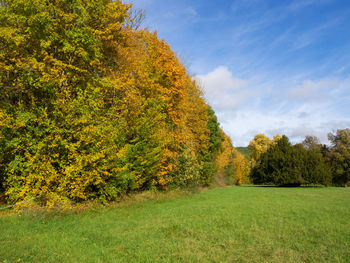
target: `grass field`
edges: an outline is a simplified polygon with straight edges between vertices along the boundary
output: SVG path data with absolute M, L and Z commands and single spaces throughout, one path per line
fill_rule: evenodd
M 233 187 L 210 190 L 200 193 L 178 198 L 158 201 L 150 200 L 118 208 L 100 208 L 79 213 L 63 214 L 44 214 L 40 213 L 0 217 L 0 262 L 350 262 L 350 188 L 284 188 L 262 187 Z

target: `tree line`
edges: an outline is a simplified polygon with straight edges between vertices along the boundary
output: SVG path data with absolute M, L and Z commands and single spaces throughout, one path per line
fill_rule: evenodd
M 36 197 L 41 204 L 52 205 L 62 202 L 80 202 L 86 200 L 97 200 L 104 202 L 117 199 L 124 193 L 154 189 L 163 190 L 180 187 L 207 186 L 213 183 L 218 173 L 223 175 L 228 182 L 242 181 L 242 176 L 247 173 L 247 162 L 232 146 L 231 141 L 220 128 L 214 112 L 205 102 L 201 89 L 189 74 L 166 42 L 158 38 L 157 34 L 141 28 L 142 13 L 132 9 L 131 5 L 113 0 L 1 0 L 0 9 L 0 192 L 4 192 L 8 201 L 12 203 Z M 243 160 L 240 166 L 236 160 Z
M 314 136 L 306 136 L 305 140 L 300 144 L 292 145 L 286 136 L 275 136 L 273 140 L 262 134 L 256 135 L 249 145 L 249 149 L 251 153 L 251 165 L 252 167 L 250 175 L 251 181 L 256 184 L 269 184 L 285 186 L 298 186 L 303 184 L 310 185 L 327 185 L 342 186 L 349 185 L 350 181 L 350 129 L 340 129 L 333 133 L 329 133 L 328 137 L 330 145 L 321 144 L 318 138 Z

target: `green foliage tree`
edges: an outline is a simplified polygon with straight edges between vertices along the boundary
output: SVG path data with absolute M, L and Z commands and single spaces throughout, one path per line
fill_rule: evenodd
M 330 172 L 328 167 L 325 163 L 320 153 L 312 150 L 308 151 L 301 145 L 292 146 L 289 140 L 286 136 L 282 136 L 282 138 L 274 145 L 269 148 L 266 152 L 261 155 L 260 163 L 252 169 L 251 176 L 253 183 L 258 184 L 271 184 L 283 186 L 298 186 L 302 184 L 322 184 L 326 185 L 330 184 Z
M 343 130 L 338 130 L 334 133 L 330 133 L 328 137 L 332 144 L 330 151 L 327 156 L 329 161 L 331 165 L 333 177 L 333 183 L 336 185 L 347 185 L 350 181 L 350 129 L 341 129 Z
M 201 184 L 205 186 L 209 185 L 213 182 L 215 174 L 216 174 L 217 170 L 216 158 L 222 149 L 222 143 L 224 139 L 223 135 L 220 129 L 219 124 L 214 112 L 211 108 L 208 108 L 207 113 L 209 117 L 208 124 L 207 122 L 207 127 L 209 131 L 209 140 L 207 146 L 205 150 L 201 152 L 200 159 L 201 164 L 202 162 L 202 168 L 200 172 L 201 176 Z

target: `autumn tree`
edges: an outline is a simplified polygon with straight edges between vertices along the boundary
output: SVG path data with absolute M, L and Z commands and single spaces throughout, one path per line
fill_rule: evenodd
M 233 162 L 234 174 L 234 183 L 237 185 L 245 184 L 249 184 L 250 182 L 249 176 L 250 172 L 250 166 L 249 162 L 244 155 L 239 152 L 236 149 L 234 152 Z
M 221 130 L 222 135 L 223 139 L 220 152 L 217 156 L 215 161 L 217 167 L 216 180 L 219 185 L 233 184 L 234 176 L 233 163 L 234 149 L 232 145 L 231 139 Z M 225 171 L 229 168 L 232 168 L 227 171 L 228 172 Z
M 219 155 L 217 156 L 216 161 L 218 170 L 217 175 L 217 180 L 220 181 L 221 185 L 225 184 L 230 185 L 234 184 L 238 185 L 243 184 L 249 184 L 249 179 L 250 167 L 249 162 L 244 155 L 237 151 L 233 146 L 230 138 L 222 131 L 222 135 L 224 139 L 222 143 L 222 147 Z
M 1 158 L 3 178 L 6 178 L 6 192 L 12 202 L 40 195 L 43 201 L 60 199 L 64 197 L 73 200 L 82 200 L 109 196 L 114 198 L 118 191 L 106 193 L 106 186 L 109 182 L 118 181 L 128 184 L 121 175 L 116 179 L 112 179 L 122 163 L 116 160 L 117 154 L 121 149 L 115 141 L 122 141 L 124 136 L 120 133 L 123 128 L 123 121 L 117 116 L 121 111 L 111 107 L 115 88 L 111 72 L 118 67 L 120 60 L 119 48 L 124 45 L 128 32 L 124 25 L 128 19 L 129 6 L 117 1 L 37 1 L 9 0 L 0 7 L 1 46 L 0 65 L 0 104 L 3 114 L 1 130 L 3 149 Z
M 258 164 L 261 154 L 267 151 L 271 145 L 274 145 L 281 137 L 278 135 L 274 136 L 273 140 L 263 134 L 257 134 L 250 142 L 248 146 L 249 152 L 250 150 L 251 163 L 252 167 L 253 167 Z

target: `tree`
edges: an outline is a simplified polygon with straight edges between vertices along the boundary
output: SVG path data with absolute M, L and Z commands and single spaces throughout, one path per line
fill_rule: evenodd
M 263 134 L 257 134 L 252 141 L 250 141 L 248 148 L 250 152 L 251 162 L 252 167 L 253 167 L 259 163 L 260 156 L 265 152 L 281 138 L 281 136 L 279 135 L 274 136 L 273 140 Z
M 116 197 L 121 187 L 106 187 L 113 181 L 123 181 L 123 185 L 128 185 L 130 179 L 118 172 L 123 164 L 116 158 L 122 151 L 123 147 L 115 142 L 125 141 L 122 131 L 125 123 L 120 115 L 121 111 L 111 106 L 116 103 L 112 72 L 119 66 L 122 55 L 120 51 L 129 33 L 126 27 L 130 6 L 117 1 L 107 0 L 87 1 L 83 0 L 75 1 L 38 1 L 10 0 L 0 7 L 0 25 L 1 29 L 0 44 L 0 107 L 3 114 L 0 127 L 2 151 L 0 158 L 2 178 L 6 181 L 6 194 L 13 202 L 40 195 L 43 203 L 49 203 L 66 197 L 76 201 L 95 198 L 112 199 Z
M 234 172 L 234 183 L 237 185 L 246 184 L 250 183 L 249 178 L 250 169 L 248 160 L 246 159 L 244 155 L 239 152 L 235 149 L 234 152 L 233 164 Z
M 328 185 L 330 182 L 330 173 L 328 168 L 323 159 L 321 154 L 313 151 L 309 151 L 305 149 L 300 145 L 292 146 L 289 140 L 286 136 L 282 136 L 282 138 L 274 145 L 269 148 L 266 152 L 261 155 L 260 163 L 252 169 L 251 176 L 253 183 L 258 184 L 271 184 L 283 186 L 299 186 L 302 184 L 321 184 Z
M 209 131 L 209 140 L 207 146 L 200 154 L 200 159 L 199 159 L 202 164 L 201 173 L 201 184 L 204 186 L 208 186 L 214 181 L 214 177 L 217 171 L 217 165 L 215 161 L 216 158 L 219 154 L 222 149 L 222 143 L 224 139 L 222 132 L 220 129 L 218 121 L 213 111 L 210 107 L 207 112 L 208 112 L 209 119 L 207 124 L 207 128 Z
M 320 150 L 322 146 L 319 140 L 316 136 L 312 136 L 308 135 L 308 137 L 307 135 L 302 143 L 302 144 L 305 149 L 312 150 L 310 149 L 316 150 Z
M 217 175 L 217 181 L 224 181 L 224 183 L 229 185 L 234 184 L 240 185 L 241 184 L 249 184 L 249 174 L 250 170 L 249 163 L 245 156 L 236 150 L 232 145 L 231 139 L 222 131 L 222 136 L 224 137 L 224 141 L 222 143 L 222 149 L 220 153 L 216 158 L 216 162 L 218 170 Z
M 329 166 L 325 161 L 322 154 L 318 148 L 313 148 L 306 150 L 298 145 L 295 145 L 294 147 L 296 151 L 301 153 L 302 160 L 301 158 L 303 177 L 307 185 L 308 184 L 314 184 L 331 185 L 332 181 L 331 174 L 331 170 Z
M 346 185 L 350 180 L 350 128 L 346 129 L 338 130 L 334 133 L 329 133 L 328 137 L 332 144 L 330 149 L 331 151 L 329 156 L 333 177 L 333 183 L 336 185 Z

